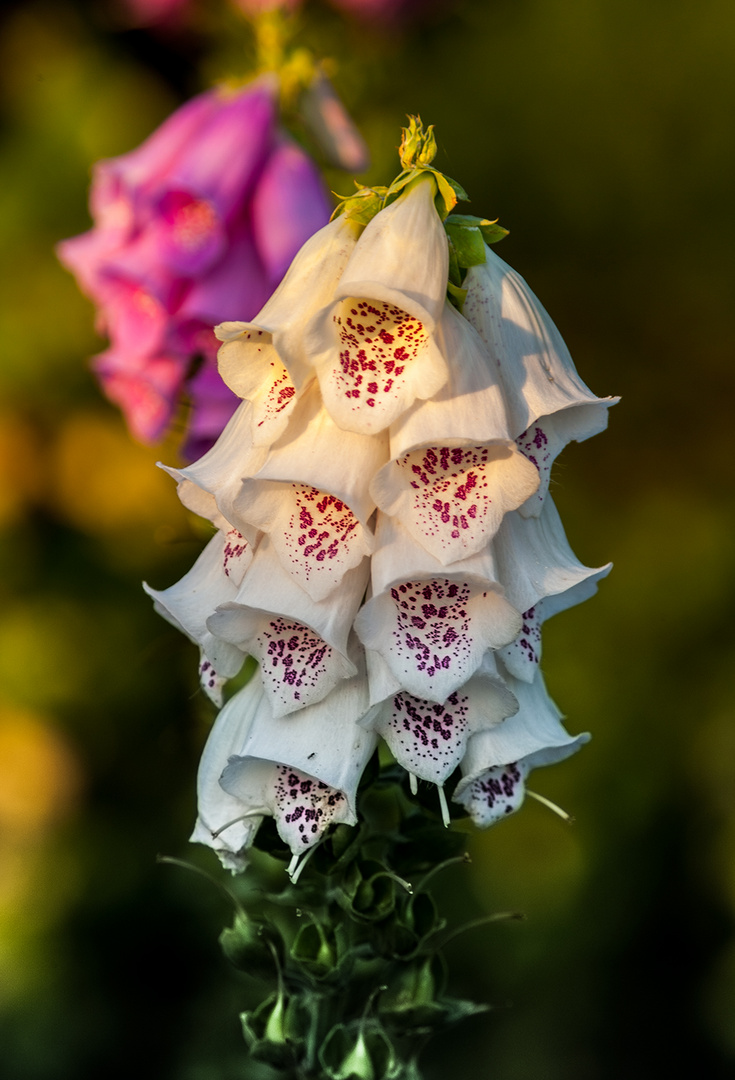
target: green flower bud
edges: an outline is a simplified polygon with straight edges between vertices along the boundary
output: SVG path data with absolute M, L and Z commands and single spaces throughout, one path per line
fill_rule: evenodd
M 409 123 L 408 127 L 402 129 L 402 140 L 399 152 L 401 164 L 404 169 L 429 166 L 437 154 L 437 146 L 433 131 L 433 125 L 424 130 L 420 117 L 408 116 Z
M 274 945 L 280 944 L 280 935 L 272 925 L 259 922 L 250 918 L 242 912 L 237 914 L 232 927 L 224 929 L 219 938 L 220 945 L 226 957 L 236 968 L 253 977 L 265 980 L 274 980 L 277 974 L 276 966 L 270 942 Z
M 329 1033 L 319 1054 L 320 1060 L 329 1080 L 391 1080 L 400 1074 L 400 1066 L 390 1041 L 380 1025 L 374 1021 L 362 1021 L 344 1025 L 337 1025 Z
M 336 958 L 334 943 L 322 925 L 316 922 L 309 922 L 302 925 L 291 947 L 291 957 L 305 970 L 318 979 L 325 977 L 335 968 Z

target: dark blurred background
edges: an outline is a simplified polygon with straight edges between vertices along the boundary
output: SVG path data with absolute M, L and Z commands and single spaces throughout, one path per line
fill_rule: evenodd
M 532 786 L 575 815 L 571 828 L 530 800 L 518 816 L 471 840 L 472 866 L 446 873 L 442 896 L 454 920 L 504 908 L 524 911 L 527 920 L 471 932 L 449 948 L 457 991 L 493 1002 L 494 1011 L 459 1028 L 427 1054 L 427 1080 L 466 1074 L 482 1080 L 602 1080 L 733 1076 L 735 1063 L 735 650 L 732 630 L 734 337 L 735 10 L 729 0 L 479 0 L 433 5 L 432 17 L 386 31 L 309 0 L 303 14 L 305 41 L 336 60 L 334 81 L 374 152 L 369 180 L 386 183 L 397 171 L 395 149 L 407 111 L 437 126 L 440 167 L 467 188 L 472 212 L 499 219 L 511 232 L 497 251 L 529 280 L 565 336 L 582 376 L 597 394 L 621 394 L 605 435 L 566 450 L 554 473 L 554 494 L 576 554 L 591 567 L 612 559 L 616 567 L 596 598 L 546 624 L 544 668 L 571 731 L 591 730 L 594 740 L 574 759 L 534 775 Z M 153 463 L 176 461 L 176 440 L 158 449 L 136 445 L 96 388 L 85 359 L 101 349 L 90 306 L 52 256 L 55 241 L 88 228 L 87 187 L 91 162 L 132 148 L 205 79 L 246 70 L 248 52 L 216 14 L 175 33 L 130 28 L 104 3 L 28 0 L 3 15 L 0 55 L 2 280 L 0 334 L 0 1034 L 4 1075 L 21 1080 L 226 1080 L 250 1076 L 236 1019 L 247 991 L 219 953 L 216 936 L 232 912 L 208 882 L 154 860 L 160 851 L 216 869 L 215 858 L 188 850 L 197 760 L 212 714 L 197 691 L 195 649 L 153 613 L 139 581 L 168 586 L 190 566 L 204 535 L 177 504 L 174 485 Z

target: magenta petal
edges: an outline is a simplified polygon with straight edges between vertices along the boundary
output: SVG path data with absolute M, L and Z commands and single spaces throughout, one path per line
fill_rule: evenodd
M 197 373 L 190 381 L 187 387 L 191 404 L 191 417 L 187 428 L 185 444 L 182 449 L 182 455 L 186 461 L 196 460 L 209 450 L 221 433 L 241 400 L 225 385 L 217 370 L 216 360 L 212 358 L 205 361 Z
M 195 198 L 209 200 L 221 218 L 226 219 L 243 205 L 270 150 L 276 108 L 274 87 L 270 80 L 263 80 L 232 96 L 218 95 L 219 108 L 192 140 L 187 152 L 182 153 L 172 168 L 167 172 L 165 187 L 161 193 L 173 190 L 185 191 Z
M 105 286 L 104 319 L 107 333 L 112 342 L 114 351 L 142 356 L 160 351 L 169 323 L 169 315 L 165 306 L 141 284 L 123 279 L 109 279 Z
M 180 318 L 196 319 L 213 326 L 221 322 L 231 320 L 248 320 L 254 317 L 269 297 L 272 287 L 254 245 L 248 222 L 240 221 L 230 235 L 224 257 L 205 275 L 193 282 L 178 312 Z
M 182 360 L 168 356 L 133 357 L 109 350 L 93 359 L 93 367 L 108 398 L 121 408 L 131 433 L 143 442 L 157 441 L 170 423 L 175 408 L 182 377 Z
M 144 195 L 161 186 L 175 167 L 181 154 L 191 153 L 197 142 L 201 130 L 220 108 L 220 94 L 215 90 L 209 90 L 186 102 L 159 126 L 139 147 L 124 155 L 99 162 L 96 167 L 93 187 L 92 208 L 96 215 L 114 198 L 119 198 L 122 190 L 128 192 L 137 210 Z
M 186 192 L 169 191 L 158 205 L 158 216 L 151 226 L 151 234 L 154 239 L 161 264 L 176 274 L 195 278 L 208 269 L 221 255 L 227 244 L 227 236 L 215 207 L 207 200 L 194 198 Z
M 294 143 L 282 137 L 265 165 L 251 202 L 252 225 L 255 243 L 272 284 L 279 283 L 295 254 L 312 235 L 328 222 L 332 209 L 319 172 L 310 158 Z

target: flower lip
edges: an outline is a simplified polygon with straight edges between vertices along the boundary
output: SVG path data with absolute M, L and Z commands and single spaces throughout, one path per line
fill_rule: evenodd
M 486 246 L 486 262 L 469 268 L 464 284 L 468 291 L 464 309 L 465 316 L 477 330 L 498 364 L 507 404 L 511 437 L 517 438 L 541 418 L 569 410 L 573 414 L 581 410 L 579 417 L 572 415 L 565 419 L 569 438 L 580 441 L 605 429 L 609 407 L 620 399 L 612 397 L 597 398 L 579 377 L 569 352 L 554 323 L 522 277 Z
M 280 718 L 273 716 L 258 674 L 242 693 L 246 706 L 253 701 L 252 719 L 235 750 L 231 750 L 228 762 L 219 782 L 226 792 L 239 801 L 241 812 L 273 814 L 282 837 L 296 854 L 317 842 L 330 821 L 356 822 L 356 792 L 361 775 L 376 746 L 376 737 L 357 726 L 368 705 L 363 671 L 355 677 L 343 683 L 321 703 L 306 708 L 296 716 Z M 306 809 L 324 811 L 310 819 L 309 825 L 317 823 L 317 831 L 301 830 L 297 826 L 305 823 Z M 289 785 L 290 773 L 300 774 L 295 785 Z M 301 803 L 304 811 L 294 819 L 293 814 Z M 309 783 L 309 790 L 300 791 L 303 782 Z M 314 794 L 317 800 L 314 806 L 311 801 Z

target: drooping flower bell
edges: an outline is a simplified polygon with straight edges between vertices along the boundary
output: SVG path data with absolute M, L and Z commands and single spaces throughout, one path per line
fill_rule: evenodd
M 412 118 L 402 146 L 403 171 L 389 188 L 360 189 L 298 253 L 278 290 L 253 319 L 219 326 L 221 375 L 243 402 L 212 451 L 185 469 L 170 469 L 185 505 L 209 519 L 218 532 L 193 570 L 179 583 L 153 595 L 159 610 L 200 645 L 203 686 L 215 699 L 247 654 L 256 658 L 261 671 L 226 705 L 212 731 L 200 770 L 200 813 L 194 839 L 212 843 L 228 865 L 242 865 L 255 821 L 270 814 L 293 853 L 292 873 L 333 822 L 354 822 L 356 784 L 379 737 L 409 774 L 414 792 L 419 780 L 436 785 L 444 823 L 450 820 L 444 787 L 461 771 L 453 796 L 482 827 L 520 806 L 528 770 L 572 754 L 589 736 L 569 736 L 545 690 L 539 665 L 542 621 L 591 595 L 611 567 L 585 568 L 571 552 L 547 488 L 551 460 L 568 439 L 583 439 L 604 427 L 611 398 L 597 399 L 581 382 L 555 328 L 524 282 L 486 247 L 506 234 L 495 222 L 450 213 L 463 191 L 432 167 L 434 137 Z
M 122 408 L 133 435 L 144 441 L 156 441 L 168 427 L 183 393 L 191 406 L 185 458 L 196 458 L 215 441 L 238 402 L 217 374 L 213 324 L 254 314 L 276 287 L 300 245 L 327 221 L 331 209 L 315 163 L 278 126 L 276 80 L 268 76 L 236 91 L 217 87 L 192 99 L 174 113 L 136 151 L 96 164 L 89 203 L 95 226 L 88 232 L 58 245 L 59 259 L 74 273 L 82 289 L 98 307 L 98 330 L 110 338 L 110 345 L 93 363 L 107 396 Z

